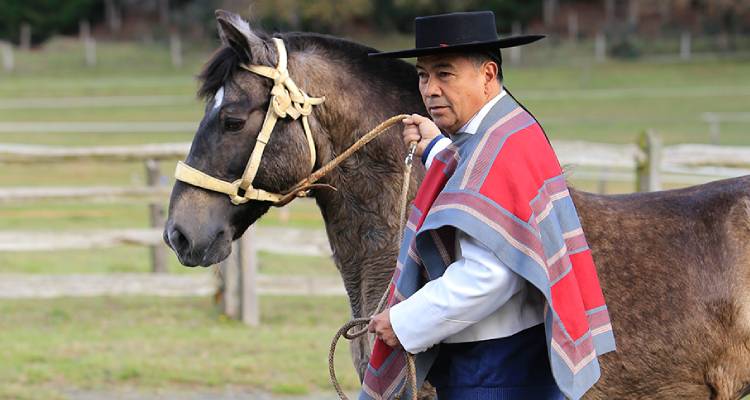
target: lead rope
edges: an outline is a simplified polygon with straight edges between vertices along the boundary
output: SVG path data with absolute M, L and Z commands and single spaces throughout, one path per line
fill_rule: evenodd
M 341 336 L 350 341 L 367 333 L 367 327 L 354 332 L 348 332 L 353 328 L 362 325 L 368 325 L 372 317 L 365 318 L 356 318 L 346 323 L 337 331 L 332 340 L 329 351 L 329 368 L 330 380 L 341 400 L 350 400 L 343 391 L 338 381 L 336 376 L 334 363 L 336 346 Z M 408 194 L 414 154 L 416 150 L 417 142 L 412 142 L 405 160 L 405 167 L 403 176 L 400 202 L 399 233 L 399 239 L 398 244 L 402 242 L 405 222 Z M 416 369 L 414 355 L 405 351 L 407 368 L 407 381 L 410 385 L 413 400 L 417 400 L 417 388 Z M 387 302 L 389 291 L 389 287 L 387 287 L 379 302 L 374 315 L 378 314 L 384 310 Z M 406 389 L 406 385 L 404 385 L 396 399 L 401 399 Z

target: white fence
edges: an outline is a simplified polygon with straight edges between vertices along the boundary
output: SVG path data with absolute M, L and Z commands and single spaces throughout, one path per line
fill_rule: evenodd
M 0 231 L 0 251 L 53 251 L 67 249 L 88 249 L 117 246 L 125 244 L 152 247 L 153 272 L 166 272 L 166 248 L 161 238 L 164 221 L 163 201 L 170 188 L 162 185 L 163 180 L 159 173 L 159 162 L 184 158 L 189 148 L 188 142 L 151 145 L 78 148 L 0 144 L 0 164 L 80 161 L 123 162 L 141 161 L 145 163 L 148 185 L 136 187 L 0 187 L 0 204 L 55 199 L 83 201 L 105 201 L 140 200 L 148 203 L 151 217 L 151 228 L 61 232 L 46 232 Z M 572 168 L 573 176 L 586 177 L 586 169 L 595 169 L 591 176 L 599 180 L 606 173 L 633 177 L 637 191 L 660 190 L 663 179 L 689 176 L 701 180 L 750 174 L 750 147 L 733 147 L 709 145 L 678 145 L 663 148 L 655 135 L 648 133 L 642 136 L 638 144 L 618 145 L 569 141 L 554 141 L 553 145 L 562 164 Z M 257 251 L 262 250 L 277 253 L 290 253 L 308 255 L 330 255 L 330 247 L 323 231 L 265 228 L 251 231 L 242 239 L 234 243 L 233 256 L 221 265 L 223 278 L 220 282 L 220 288 L 224 294 L 223 306 L 226 313 L 253 325 L 258 321 L 257 303 L 258 281 L 270 278 L 258 276 L 256 271 Z M 313 278 L 302 282 L 310 291 L 333 292 L 329 282 L 317 282 Z M 155 280 L 166 278 L 155 276 Z
M 709 126 L 709 139 L 711 144 L 718 144 L 720 139 L 721 129 L 721 124 L 726 122 L 735 123 L 750 123 L 750 113 L 744 112 L 737 112 L 733 113 L 729 112 L 707 112 L 702 114 L 702 118 Z

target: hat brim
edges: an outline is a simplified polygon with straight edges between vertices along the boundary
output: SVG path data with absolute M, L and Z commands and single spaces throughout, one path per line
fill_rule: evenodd
M 442 46 L 419 48 L 387 52 L 368 53 L 369 57 L 405 58 L 409 58 L 437 54 L 441 54 L 455 52 L 460 52 L 475 49 L 494 49 L 514 47 L 532 43 L 544 38 L 546 35 L 519 35 L 490 41 L 480 42 L 474 42 L 455 45 Z

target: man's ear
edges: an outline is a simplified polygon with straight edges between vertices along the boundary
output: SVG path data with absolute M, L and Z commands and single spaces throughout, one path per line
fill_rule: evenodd
M 218 24 L 219 35 L 223 44 L 232 48 L 239 57 L 246 63 L 257 65 L 275 65 L 277 56 L 274 46 L 269 46 L 269 43 L 254 32 L 247 21 L 243 20 L 239 15 L 223 10 L 216 10 L 215 14 Z
M 489 84 L 493 81 L 497 81 L 499 70 L 498 64 L 494 61 L 486 61 L 483 66 L 483 72 L 485 84 Z

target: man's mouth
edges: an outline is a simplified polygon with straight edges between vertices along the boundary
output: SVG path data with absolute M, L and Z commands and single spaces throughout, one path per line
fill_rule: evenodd
M 443 111 L 449 108 L 446 106 L 432 106 L 434 107 L 429 107 L 429 112 L 431 113 Z

